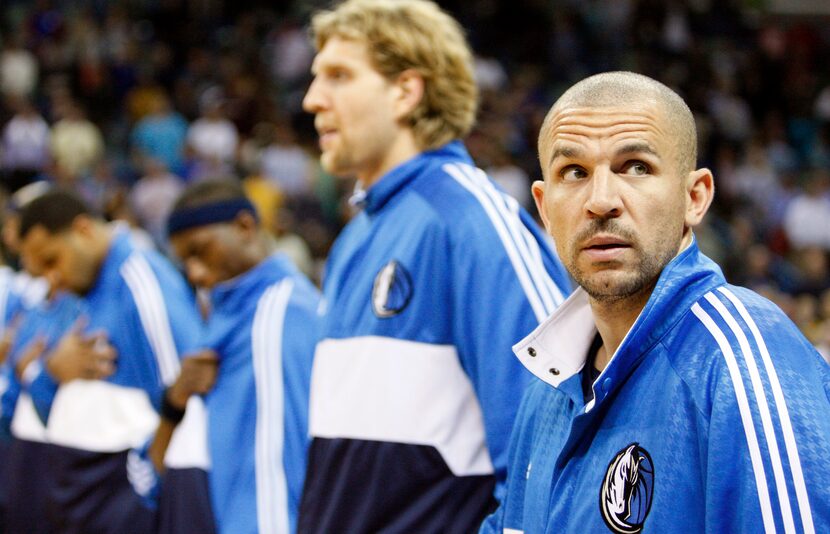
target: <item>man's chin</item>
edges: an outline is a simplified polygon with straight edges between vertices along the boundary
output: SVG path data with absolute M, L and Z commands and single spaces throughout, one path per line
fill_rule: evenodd
M 621 301 L 637 294 L 643 289 L 644 285 L 643 281 L 630 273 L 608 270 L 596 274 L 585 276 L 574 276 L 577 283 L 596 301 L 609 303 Z

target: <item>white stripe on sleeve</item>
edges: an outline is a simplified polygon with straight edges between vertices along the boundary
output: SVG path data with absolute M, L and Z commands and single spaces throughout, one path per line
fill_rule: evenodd
M 814 534 L 815 532 L 807 490 L 791 420 L 789 415 L 785 397 L 776 371 L 771 359 L 765 342 L 755 322 L 742 302 L 728 289 L 723 287 L 718 290 L 731 301 L 749 327 L 758 347 L 769 379 L 776 405 L 795 488 L 802 524 L 805 534 Z
M 716 341 L 722 353 L 731 377 L 748 446 L 755 479 L 766 534 L 775 534 L 775 527 L 768 488 L 759 446 L 745 389 L 735 357 L 731 347 L 724 334 L 714 321 L 703 309 L 698 302 L 691 307 L 693 312 L 704 325 Z
M 257 403 L 255 447 L 257 502 L 257 515 L 259 531 L 265 534 L 281 534 L 289 532 L 288 502 L 287 482 L 283 462 L 284 422 L 284 394 L 282 366 L 282 343 L 285 314 L 293 287 L 292 280 L 285 280 L 270 287 L 259 300 L 254 318 L 252 333 L 253 358 Z
M 134 254 L 121 266 L 121 273 L 129 288 L 137 307 L 141 323 L 148 338 L 157 361 L 162 382 L 166 385 L 172 384 L 179 372 L 179 361 L 163 296 L 157 279 L 146 259 L 139 254 Z
M 552 310 L 547 309 L 538 289 L 531 277 L 518 249 L 516 243 L 512 238 L 505 224 L 497 212 L 491 201 L 479 187 L 475 185 L 472 181 L 464 172 L 460 165 L 453 165 L 449 164 L 444 166 L 444 170 L 457 181 L 477 199 L 488 216 L 496 231 L 508 256 L 537 319 L 540 322 L 546 318 Z
M 717 311 L 730 328 L 737 339 L 748 370 L 752 387 L 760 415 L 773 472 L 780 505 L 785 532 L 789 534 L 796 532 L 789 498 L 789 494 L 784 474 L 776 436 L 772 421 L 768 402 L 754 356 L 751 349 L 746 335 L 726 307 L 712 292 L 706 294 L 705 298 Z

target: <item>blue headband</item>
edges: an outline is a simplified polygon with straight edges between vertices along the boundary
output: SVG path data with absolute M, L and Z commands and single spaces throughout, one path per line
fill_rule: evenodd
M 216 223 L 232 221 L 242 211 L 248 211 L 258 221 L 257 213 L 252 203 L 246 198 L 238 198 L 210 203 L 190 208 L 185 208 L 177 210 L 170 215 L 167 224 L 167 232 L 169 236 L 178 232 L 192 228 Z

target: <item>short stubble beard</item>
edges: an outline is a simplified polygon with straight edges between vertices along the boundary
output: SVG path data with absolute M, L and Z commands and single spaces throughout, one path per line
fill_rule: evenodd
M 605 304 L 613 304 L 652 290 L 665 266 L 673 259 L 679 246 L 660 246 L 657 255 L 644 254 L 634 234 L 619 225 L 613 220 L 594 220 L 591 225 L 576 236 L 571 243 L 566 267 L 573 279 L 593 300 Z M 594 280 L 598 273 L 588 274 L 578 267 L 578 257 L 581 251 L 578 243 L 583 243 L 600 232 L 618 236 L 628 243 L 638 260 L 631 268 L 633 272 L 620 273 L 622 279 L 600 281 Z M 613 269 L 613 262 L 609 262 L 609 270 Z

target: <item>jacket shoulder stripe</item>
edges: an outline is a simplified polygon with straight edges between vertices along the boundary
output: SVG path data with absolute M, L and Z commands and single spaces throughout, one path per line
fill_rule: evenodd
M 258 301 L 252 329 L 253 360 L 257 402 L 255 447 L 257 502 L 257 518 L 260 532 L 271 534 L 289 533 L 287 482 L 283 464 L 284 418 L 284 406 L 282 364 L 282 343 L 285 314 L 293 287 L 292 280 L 284 280 L 270 287 Z
M 174 342 L 168 315 L 161 289 L 151 267 L 143 257 L 138 254 L 134 254 L 121 266 L 121 272 L 137 306 L 140 320 L 156 357 L 162 382 L 167 386 L 175 380 L 179 370 L 178 353 Z
M 691 308 L 693 313 L 703 324 L 715 340 L 723 354 L 734 388 L 737 402 L 747 442 L 756 483 L 765 532 L 769 534 L 775 533 L 775 527 L 769 493 L 759 445 L 752 418 L 747 396 L 735 356 L 729 343 L 724 334 L 715 322 L 697 302 Z
M 785 532 L 789 534 L 795 532 L 795 528 L 787 486 L 775 431 L 770 412 L 769 405 L 757 365 L 756 358 L 751 349 L 746 335 L 736 320 L 725 306 L 711 291 L 705 298 L 717 311 L 729 327 L 737 339 L 744 362 L 748 371 L 758 410 L 761 417 L 762 425 L 776 486 Z
M 733 292 L 727 288 L 723 287 L 718 290 L 731 301 L 749 328 L 754 338 L 766 370 L 776 405 L 792 475 L 803 528 L 805 533 L 811 534 L 815 532 L 807 490 L 791 420 L 779 378 L 771 359 L 766 344 L 756 323 L 744 305 Z
M 459 164 L 447 164 L 442 168 L 477 199 L 488 216 L 496 231 L 508 256 L 539 323 L 553 311 L 553 307 L 550 297 L 544 298 L 539 282 L 528 267 L 522 257 L 522 252 L 528 257 L 527 251 L 520 251 L 520 244 L 512 235 L 499 212 L 498 208 L 481 188 L 470 177 L 463 166 Z
M 520 256 L 525 262 L 550 312 L 564 300 L 563 295 L 545 269 L 538 244 L 534 237 L 521 222 L 518 202 L 512 197 L 497 190 L 489 180 L 486 174 L 483 170 L 469 166 L 463 166 L 469 176 L 490 199 L 507 225 L 514 240 L 520 249 Z

